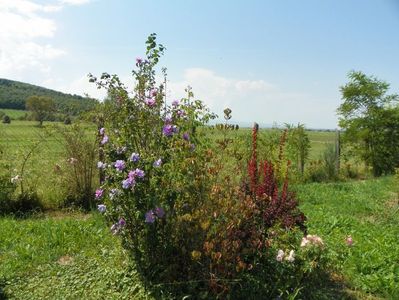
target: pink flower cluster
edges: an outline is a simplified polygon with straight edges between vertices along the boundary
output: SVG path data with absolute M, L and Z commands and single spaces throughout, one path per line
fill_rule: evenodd
M 349 235 L 348 237 L 347 235 L 346 242 L 347 246 L 352 246 L 354 242 L 352 237 Z
M 321 247 L 325 246 L 323 241 L 319 236 L 315 235 L 307 235 L 307 236 L 302 238 L 301 245 L 299 246 L 304 247 L 309 245 L 313 245 Z

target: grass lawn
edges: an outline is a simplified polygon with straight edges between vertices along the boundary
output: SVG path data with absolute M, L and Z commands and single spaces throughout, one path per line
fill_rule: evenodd
M 64 214 L 58 213 L 51 215 L 45 215 L 24 219 L 15 219 L 7 217 L 0 219 L 0 278 L 0 299 L 124 299 L 152 299 L 143 290 L 137 279 L 137 275 L 127 267 L 126 257 L 117 238 L 111 235 L 101 216 L 97 213 L 87 214 Z
M 0 219 L 0 299 L 86 299 L 153 299 L 144 290 L 138 280 L 134 270 L 129 270 L 126 256 L 117 237 L 111 235 L 101 216 L 97 213 L 86 214 L 74 213 L 53 213 L 22 219 L 4 217 Z M 322 284 L 313 299 L 399 299 L 399 247 L 398 243 L 399 229 L 398 201 L 394 179 L 390 177 L 380 179 L 342 183 L 320 184 L 307 184 L 296 187 L 303 210 L 308 218 L 309 233 L 321 235 L 329 252 L 330 271 L 337 283 L 332 287 L 330 283 Z M 351 235 L 354 240 L 353 247 L 348 247 L 345 243 L 346 235 Z
M 385 299 L 399 299 L 399 246 L 398 242 L 399 232 L 399 204 L 397 183 L 392 177 L 342 183 L 306 184 L 298 187 L 298 195 L 301 200 L 301 207 L 308 219 L 309 234 L 317 234 L 323 237 L 330 251 L 331 270 L 338 273 L 349 286 L 351 290 L 377 295 Z M 346 246 L 345 239 L 348 235 L 352 236 L 354 243 L 352 247 Z

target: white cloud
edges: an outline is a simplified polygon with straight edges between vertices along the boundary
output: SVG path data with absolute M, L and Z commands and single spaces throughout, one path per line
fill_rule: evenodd
M 61 0 L 60 2 L 64 4 L 73 5 L 81 5 L 86 4 L 92 1 L 90 0 Z
M 184 71 L 182 81 L 168 81 L 167 86 L 167 102 L 185 97 L 185 89 L 191 85 L 196 99 L 202 99 L 209 108 L 221 117 L 223 116 L 223 110 L 227 107 L 231 108 L 233 117 L 232 122 L 243 122 L 250 125 L 255 121 L 261 124 L 286 123 L 296 124 L 300 122 L 311 128 L 334 128 L 337 121 L 335 115 L 335 102 L 325 98 L 322 102 L 317 94 L 306 94 L 292 90 L 288 87 L 280 87 L 263 79 L 254 80 L 243 78 L 234 78 L 224 77 L 211 70 L 202 68 L 189 68 Z M 88 82 L 87 76 L 82 76 L 69 84 L 63 85 L 49 80 L 48 82 L 54 89 L 74 94 L 84 95 L 86 93 L 98 99 L 102 99 L 107 95 L 104 89 L 98 90 L 94 84 Z M 127 86 L 128 90 L 132 90 L 134 85 L 132 77 L 127 74 L 122 74 L 121 81 Z M 157 81 L 162 83 L 163 79 L 158 77 Z M 323 118 L 319 116 L 330 116 Z
M 184 72 L 183 80 L 168 83 L 168 99 L 171 100 L 185 96 L 184 90 L 188 85 L 192 86 L 195 97 L 204 101 L 211 109 L 214 112 L 221 116 L 223 115 L 223 110 L 227 107 L 232 109 L 233 121 L 258 122 L 264 124 L 271 124 L 275 122 L 281 124 L 286 122 L 295 124 L 299 122 L 304 123 L 310 127 L 322 127 L 329 128 L 335 126 L 331 124 L 336 124 L 335 112 L 335 107 L 327 107 L 327 101 L 323 102 L 318 99 L 317 95 L 308 94 L 292 91 L 287 87 L 282 88 L 267 81 L 262 79 L 251 80 L 249 79 L 239 79 L 223 77 L 208 69 L 196 68 L 191 68 Z M 329 119 L 319 120 L 321 115 L 326 115 L 333 116 Z
M 69 4 L 73 5 L 86 3 L 89 1 L 67 1 L 54 5 L 43 5 L 31 0 L 0 0 L 0 76 L 17 79 L 30 72 L 35 73 L 39 72 L 47 74 L 51 69 L 50 62 L 55 59 L 66 54 L 66 51 L 55 46 L 51 43 L 50 39 L 54 37 L 57 29 L 56 22 L 51 16 L 51 14 L 61 10 L 65 4 Z
M 90 83 L 88 78 L 87 76 L 83 76 L 73 81 L 66 87 L 61 87 L 60 90 L 72 94 L 84 95 L 87 94 L 91 97 L 101 100 L 105 98 L 106 94 L 106 90 L 102 89 L 97 89 L 96 85 L 94 83 Z

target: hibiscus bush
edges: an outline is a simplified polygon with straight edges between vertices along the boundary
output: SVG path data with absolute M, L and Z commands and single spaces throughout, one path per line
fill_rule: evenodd
M 156 36 L 152 35 L 147 39 L 147 58 L 136 58 L 136 70 L 132 71 L 136 85 L 133 91 L 129 92 L 116 75 L 102 74 L 99 79 L 90 74 L 90 80 L 108 91 L 108 98 L 105 103 L 104 126 L 99 131 L 101 151 L 105 161 L 98 161 L 98 167 L 103 174 L 104 181 L 96 192 L 99 208 L 113 224 L 111 229 L 114 234 L 120 234 L 125 248 L 129 250 L 137 268 L 144 279 L 154 283 L 175 282 L 196 277 L 198 265 L 192 263 L 191 252 L 199 247 L 195 245 L 201 242 L 201 227 L 190 221 L 189 215 L 197 211 L 206 200 L 210 186 L 209 174 L 207 167 L 209 159 L 206 142 L 198 128 L 214 117 L 200 100 L 195 100 L 191 89 L 186 89 L 187 97 L 170 103 L 166 103 L 164 86 L 155 84 L 155 67 L 164 50 L 164 46 L 156 44 Z
M 147 287 L 157 287 L 162 295 L 173 292 L 175 297 L 188 296 L 199 298 L 249 298 L 281 295 L 299 290 L 303 275 L 312 271 L 303 261 L 310 259 L 318 262 L 317 251 L 305 251 L 300 245 L 306 229 L 304 216 L 298 208 L 296 197 L 288 188 L 288 167 L 280 156 L 277 164 L 267 160 L 258 162 L 257 143 L 257 128 L 253 130 L 251 155 L 248 159 L 247 170 L 240 174 L 241 167 L 236 168 L 236 173 L 230 174 L 223 169 L 229 157 L 223 157 L 223 149 L 211 144 L 206 135 L 207 131 L 204 125 L 215 116 L 198 100 L 194 100 L 193 92 L 189 88 L 185 98 L 168 102 L 165 96 L 165 86 L 156 82 L 156 66 L 165 48 L 155 42 L 157 37 L 153 34 L 148 37 L 146 58 L 136 58 L 136 69 L 132 72 L 136 85 L 131 92 L 117 76 L 104 73 L 98 78 L 90 74 L 90 80 L 108 91 L 98 131 L 100 160 L 97 165 L 100 170 L 102 183 L 95 192 L 99 210 L 109 220 L 111 233 L 120 236 L 124 247 L 131 256 L 136 268 Z M 317 239 L 309 237 L 305 246 L 317 243 Z

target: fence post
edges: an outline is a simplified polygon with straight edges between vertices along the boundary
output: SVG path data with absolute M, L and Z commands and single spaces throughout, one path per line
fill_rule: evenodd
M 341 152 L 340 137 L 340 130 L 338 129 L 336 129 L 335 140 L 335 146 L 336 164 L 336 171 L 338 175 L 340 171 L 340 156 Z

